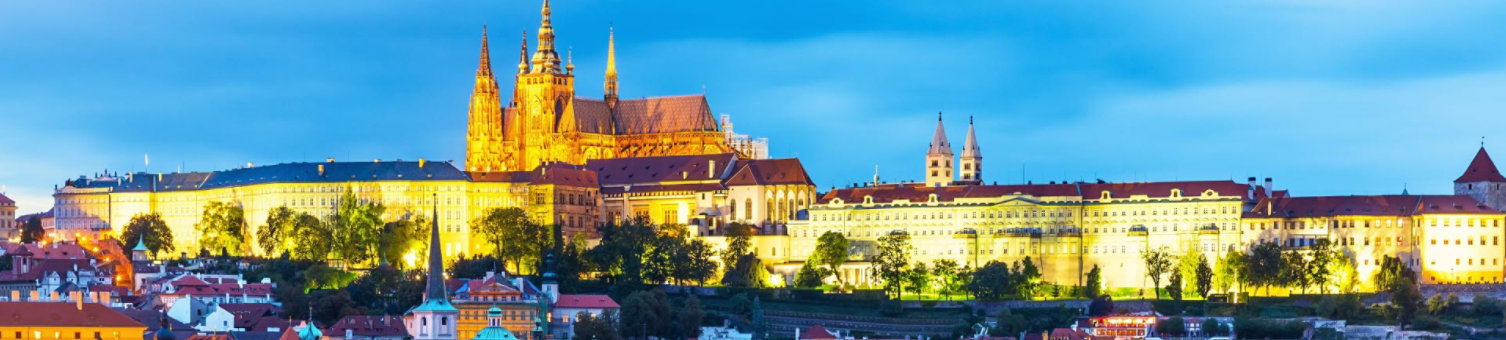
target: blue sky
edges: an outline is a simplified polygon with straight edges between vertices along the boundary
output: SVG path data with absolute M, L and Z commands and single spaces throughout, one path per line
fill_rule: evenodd
M 607 27 L 616 26 L 622 97 L 708 93 L 714 112 L 733 115 L 737 131 L 770 138 L 775 157 L 800 157 L 822 189 L 870 179 L 876 164 L 885 180 L 917 180 L 937 110 L 944 112 L 951 141 L 960 147 L 969 115 L 977 120 L 988 181 L 1236 179 L 1274 176 L 1278 186 L 1302 195 L 1396 193 L 1405 185 L 1414 193 L 1448 193 L 1484 135 L 1489 148 L 1506 152 L 1506 48 L 1499 23 L 1506 19 L 1506 2 L 1239 1 L 907 1 L 673 2 L 559 0 L 553 4 L 558 45 L 574 51 L 579 96 L 599 97 Z M 538 1 L 403 1 L 115 2 L 0 1 L 0 185 L 29 212 L 47 209 L 53 187 L 72 177 L 110 171 L 220 170 L 245 165 L 324 159 L 463 159 L 464 126 L 482 24 L 490 26 L 494 66 L 503 79 L 511 78 L 520 31 L 537 32 Z

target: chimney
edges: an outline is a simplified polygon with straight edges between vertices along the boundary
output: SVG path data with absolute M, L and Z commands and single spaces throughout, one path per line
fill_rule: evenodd
M 712 179 L 716 179 L 717 178 L 715 169 L 716 167 L 716 161 L 714 160 L 709 160 L 708 163 L 708 178 Z
M 322 177 L 324 176 L 325 172 L 324 164 L 318 164 L 318 175 Z
M 1255 195 L 1256 177 L 1247 177 L 1248 198 L 1253 199 Z
M 426 164 L 426 160 L 422 158 L 421 157 L 418 161 L 418 166 L 421 170 Z
M 1268 196 L 1269 195 L 1274 193 L 1273 183 L 1273 179 L 1271 177 L 1268 177 L 1264 178 L 1264 187 L 1267 192 Z

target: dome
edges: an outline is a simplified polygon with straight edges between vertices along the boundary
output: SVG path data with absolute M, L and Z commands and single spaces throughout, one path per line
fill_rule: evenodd
M 474 340 L 520 340 L 508 330 L 506 328 L 493 326 L 485 328 L 479 331 L 473 339 Z
M 175 340 L 175 335 L 170 331 L 169 327 L 162 327 L 155 333 L 155 340 Z
M 501 316 L 502 314 L 502 310 L 496 306 L 494 305 L 488 310 L 487 315 L 490 316 Z

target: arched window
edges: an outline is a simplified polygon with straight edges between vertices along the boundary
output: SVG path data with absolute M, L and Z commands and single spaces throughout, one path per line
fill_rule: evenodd
M 736 219 L 737 217 L 737 200 L 733 199 L 729 205 L 730 209 L 730 215 L 732 219 Z
M 744 208 L 745 206 L 744 213 L 744 220 L 752 220 L 753 200 L 749 199 L 744 202 L 745 203 Z

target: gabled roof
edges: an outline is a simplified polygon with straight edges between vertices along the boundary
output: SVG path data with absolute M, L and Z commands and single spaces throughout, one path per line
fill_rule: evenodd
M 814 185 L 799 159 L 792 158 L 784 159 L 770 159 L 748 160 L 739 162 L 738 170 L 725 182 L 729 186 L 738 185 L 766 185 L 793 184 Z
M 13 206 L 16 202 L 2 193 L 0 193 L 0 205 Z
M 687 95 L 620 100 L 612 117 L 615 123 L 616 134 L 623 135 L 681 132 L 710 132 L 719 131 L 707 101 L 703 95 Z
M 728 173 L 727 168 L 732 166 L 736 158 L 735 154 L 700 155 L 686 155 L 588 160 L 585 166 L 586 170 L 593 171 L 597 174 L 600 185 L 604 186 L 683 181 L 719 180 Z
M 354 315 L 344 317 L 326 329 L 324 333 L 344 336 L 346 329 L 351 330 L 353 335 L 360 336 L 398 336 L 407 335 L 401 317 L 389 316 Z
M 800 339 L 838 339 L 835 335 L 820 325 L 814 325 L 800 332 Z
M 1477 152 L 1473 159 L 1463 174 L 1454 181 L 1455 183 L 1488 181 L 1491 182 L 1506 182 L 1506 176 L 1504 178 L 1486 151 L 1482 146 Z
M 607 295 L 599 294 L 560 294 L 557 301 L 553 307 L 557 308 L 592 309 L 614 309 L 621 307 L 616 302 Z
M 73 302 L 0 302 L 0 321 L 0 326 L 11 327 L 68 326 L 77 327 L 138 327 L 144 330 L 146 326 L 128 316 L 97 303 L 83 303 L 81 308 Z

